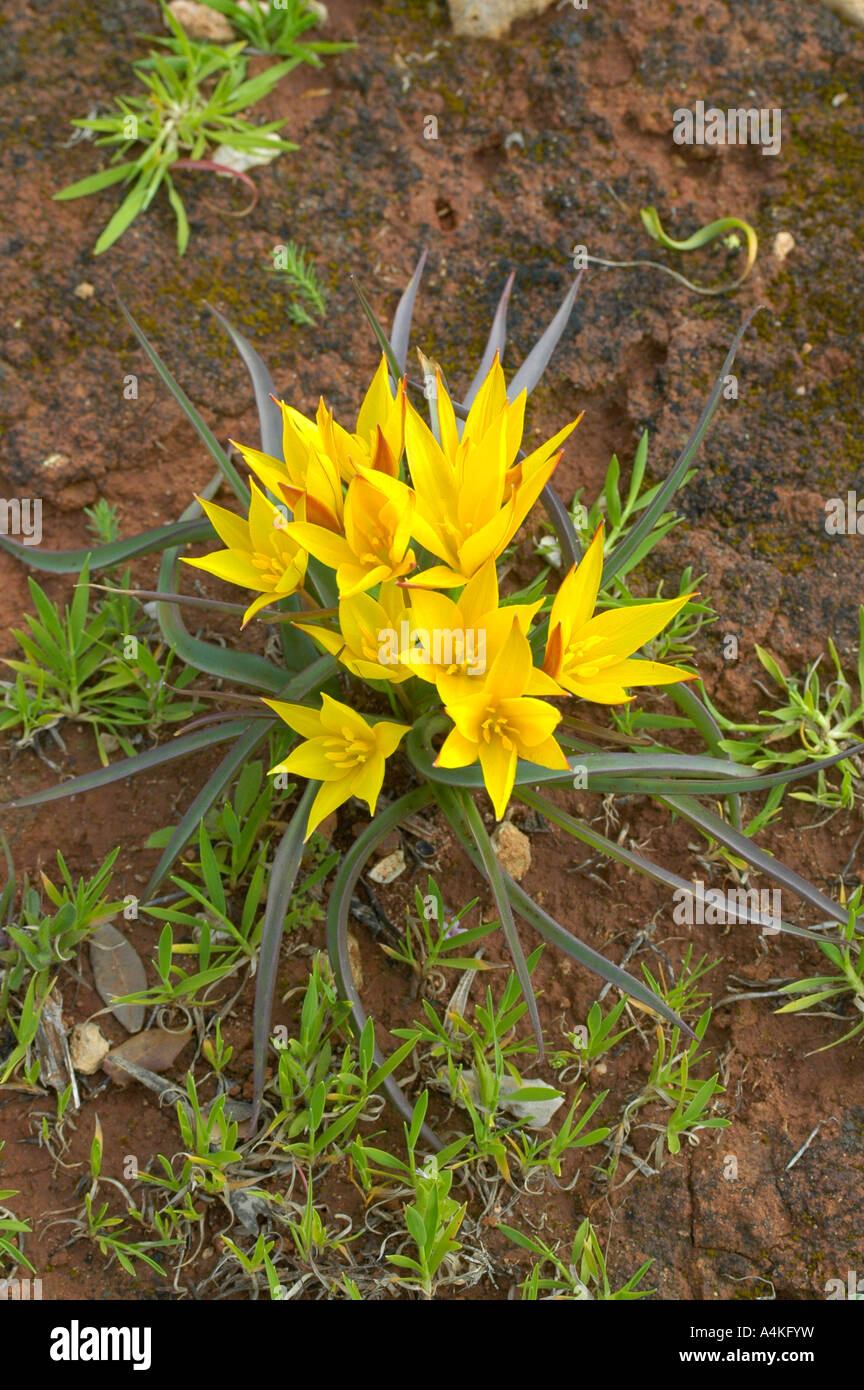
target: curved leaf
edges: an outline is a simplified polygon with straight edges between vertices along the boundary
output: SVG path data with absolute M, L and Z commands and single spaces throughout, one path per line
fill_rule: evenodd
M 529 396 L 542 376 L 568 322 L 585 270 L 580 270 L 569 289 L 557 313 L 539 340 L 531 350 L 507 389 L 508 398 L 513 401 L 524 389 Z
M 259 419 L 261 451 L 283 461 L 282 430 L 282 413 L 271 397 L 277 394 L 270 372 L 260 355 L 242 334 L 234 328 L 225 316 L 205 300 L 206 306 L 219 322 L 234 344 L 246 367 L 252 382 Z
M 302 857 L 308 814 L 319 784 L 309 781 L 276 851 L 271 870 L 257 968 L 253 1031 L 254 1062 L 253 1077 L 254 1090 L 251 1129 L 255 1130 L 263 1094 L 266 1060 L 274 994 L 278 969 L 279 950 L 287 912 Z
M 342 997 L 350 1002 L 354 1024 L 358 1037 L 362 1034 L 367 1018 L 354 983 L 347 939 L 350 904 L 354 888 L 366 862 L 385 835 L 407 817 L 426 806 L 433 798 L 432 788 L 421 786 L 408 793 L 377 815 L 360 835 L 343 859 L 330 892 L 326 924 L 327 949 L 334 976 Z M 388 1074 L 382 1081 L 384 1090 L 403 1116 L 411 1123 L 413 1108 L 392 1076 Z M 435 1151 L 440 1151 L 443 1145 L 424 1123 L 420 1131 L 427 1144 Z M 384 1065 L 384 1058 L 376 1044 L 373 1056 L 379 1065 Z
M 605 588 L 651 531 L 659 517 L 663 514 L 686 474 L 701 443 L 722 396 L 725 378 L 732 364 L 739 345 L 753 318 L 762 306 L 757 306 L 747 314 L 728 351 L 710 397 L 685 448 L 667 477 L 641 515 L 639 520 L 607 559 L 603 569 L 602 584 Z
M 510 296 L 515 278 L 515 271 L 511 271 L 507 279 L 495 312 L 484 352 L 480 364 L 463 401 L 463 405 L 466 409 L 470 408 L 492 366 L 496 354 L 502 359 L 506 341 L 507 310 Z
M 163 550 L 170 545 L 185 545 L 214 539 L 214 531 L 208 519 L 200 517 L 152 529 L 126 539 L 90 548 L 71 550 L 46 551 L 11 540 L 8 536 L 0 534 L 0 548 L 35 569 L 56 574 L 79 574 L 89 556 L 92 571 L 111 567 L 141 555 Z
M 238 738 L 247 729 L 247 720 L 238 719 L 218 726 L 211 726 L 188 735 L 180 735 L 169 743 L 76 777 L 40 792 L 33 793 L 6 803 L 3 809 L 21 809 L 42 804 L 102 787 L 160 766 L 181 757 L 196 753 L 219 743 Z
M 211 807 L 255 749 L 269 734 L 273 721 L 264 722 L 257 720 L 247 722 L 246 728 L 196 795 L 173 832 L 144 891 L 143 899 L 145 903 L 151 899 L 157 887 L 194 834 Z
M 542 490 L 541 499 L 554 530 L 561 552 L 564 567 L 568 569 L 581 560 L 583 555 L 582 547 L 571 517 L 564 504 L 551 484 L 547 483 Z
M 765 873 L 832 920 L 843 924 L 847 922 L 848 914 L 807 880 L 755 845 L 745 836 L 736 831 L 715 814 L 685 795 L 662 797 L 663 804 L 676 811 L 706 834 L 726 845 L 747 862 Z
M 674 890 L 683 890 L 696 900 L 705 901 L 704 893 L 699 891 L 695 884 L 610 840 L 540 796 L 528 791 L 519 791 L 517 798 L 588 846 Z M 739 916 L 737 905 L 726 909 L 732 918 L 760 926 L 777 926 L 787 933 L 821 943 L 826 939 L 824 934 L 764 917 L 758 912 L 753 912 L 745 905 Z
M 726 756 L 720 746 L 723 734 L 712 713 L 685 681 L 668 686 L 667 692 L 671 698 L 691 721 L 700 734 L 713 755 L 719 759 L 726 760 Z M 736 794 L 728 799 L 735 829 L 742 830 L 740 797 Z
M 538 1049 L 538 1061 L 542 1061 L 544 1054 L 544 1044 L 537 1003 L 526 959 L 514 922 L 501 868 L 496 857 L 481 817 L 470 796 L 463 793 L 460 798 L 462 814 L 481 861 L 484 874 L 492 891 L 501 924 L 529 1013 Z
M 425 248 L 422 252 L 410 281 L 402 295 L 395 312 L 389 340 L 395 362 L 398 368 L 397 376 L 404 374 L 407 361 L 414 305 L 428 254 Z
M 150 361 L 196 431 L 216 464 L 239 500 L 248 508 L 250 499 L 249 491 L 213 434 L 179 384 L 173 376 L 134 319 L 122 298 L 118 296 L 118 301 L 122 314 L 140 343 Z
M 694 1036 L 691 1029 L 647 986 L 582 942 L 563 927 L 528 896 L 507 873 L 502 875 L 507 894 L 514 909 L 548 941 L 601 977 L 659 1014 L 687 1034 Z M 482 872 L 482 862 L 476 849 L 472 848 L 464 826 L 460 824 L 462 810 L 456 797 L 450 789 L 436 788 L 436 797 L 442 810 L 475 868 Z

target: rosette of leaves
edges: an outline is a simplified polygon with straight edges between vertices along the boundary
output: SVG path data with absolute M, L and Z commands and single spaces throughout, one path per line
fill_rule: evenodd
M 195 638 L 183 624 L 182 606 L 210 606 L 242 615 L 247 607 L 180 595 L 177 564 L 187 545 L 218 537 L 211 519 L 224 511 L 208 504 L 220 481 L 226 481 L 244 510 L 250 507 L 250 489 L 124 305 L 123 313 L 157 372 L 182 408 L 220 470 L 200 502 L 193 503 L 176 523 L 92 551 L 90 565 L 101 569 L 156 550 L 163 552 L 158 590 L 136 592 L 156 601 L 163 636 L 186 664 L 254 692 L 246 709 L 236 695 L 232 707 L 165 744 L 12 803 L 20 808 L 83 792 L 224 743 L 230 746 L 174 830 L 143 897 L 149 901 L 205 815 L 272 731 L 280 704 L 306 710 L 299 733 L 314 739 L 322 697 L 339 702 L 338 652 L 320 655 L 305 632 L 297 631 L 298 597 L 272 589 L 262 616 L 279 623 L 281 661 Z M 706 756 L 686 755 L 576 716 L 567 720 L 561 764 L 546 767 L 520 756 L 513 770 L 512 795 L 585 845 L 672 888 L 699 896 L 706 890 L 598 833 L 590 824 L 547 798 L 548 788 L 572 789 L 577 768 L 581 785 L 599 796 L 643 794 L 713 838 L 807 904 L 820 917 L 819 932 L 772 919 L 769 925 L 821 944 L 830 939 L 823 928 L 846 923 L 846 913 L 815 886 L 758 847 L 740 830 L 739 797 L 818 772 L 836 758 L 760 775 L 727 758 L 721 747 L 722 733 L 692 685 L 673 681 L 665 687 L 679 708 L 678 726 L 702 737 Z M 361 1032 L 367 1019 L 352 978 L 348 949 L 348 922 L 353 891 L 370 857 L 390 830 L 425 808 L 438 808 L 476 869 L 487 878 L 541 1049 L 538 1010 L 515 917 L 549 943 L 688 1035 L 692 1031 L 653 990 L 589 946 L 553 917 L 501 869 L 474 798 L 484 788 L 484 767 L 438 759 L 434 743 L 443 731 L 441 710 L 409 704 L 398 709 L 415 786 L 377 812 L 343 858 L 330 892 L 327 916 L 328 952 L 343 996 L 351 1002 L 354 1027 Z M 261 1102 L 280 944 L 319 787 L 313 771 L 276 849 L 270 874 L 257 973 L 254 1032 L 256 1113 Z M 718 374 L 713 391 L 682 453 L 602 561 L 596 581 L 611 602 L 627 603 L 627 590 L 615 589 L 616 577 L 628 571 L 630 558 L 662 530 L 670 502 L 685 479 L 722 395 L 723 383 L 752 314 L 737 333 Z M 397 307 L 391 333 L 386 334 L 361 291 L 361 302 L 390 368 L 390 390 L 413 393 L 430 406 L 432 429 L 441 428 L 428 369 L 417 382 L 406 374 L 410 329 L 425 254 Z M 260 451 L 245 450 L 260 461 L 259 476 L 283 457 L 284 420 L 271 374 L 251 345 L 218 314 L 250 373 L 260 420 Z M 569 319 L 579 282 L 572 283 L 557 313 L 505 390 L 510 402 L 535 389 Z M 461 403 L 450 392 L 454 421 L 463 419 L 505 346 L 510 276 L 496 311 L 481 362 Z M 565 506 L 547 481 L 540 494 L 568 567 L 583 561 L 581 544 Z M 336 613 L 340 592 L 331 566 L 310 553 L 305 559 L 305 589 L 324 615 Z M 85 561 L 83 552 L 41 553 L 0 536 L 0 546 L 33 566 L 57 573 L 75 573 Z M 409 1119 L 412 1108 L 391 1075 L 385 1083 L 390 1096 Z M 736 915 L 758 927 L 768 925 L 758 913 L 742 905 Z M 231 533 L 241 546 L 250 524 L 234 516 Z M 271 494 L 265 504 L 282 517 L 287 504 Z M 726 803 L 728 821 L 705 804 L 705 799 Z M 437 1148 L 437 1138 L 424 1126 L 424 1141 Z M 333 419 L 325 412 L 318 424 L 328 430 Z M 400 467 L 387 452 L 391 470 Z

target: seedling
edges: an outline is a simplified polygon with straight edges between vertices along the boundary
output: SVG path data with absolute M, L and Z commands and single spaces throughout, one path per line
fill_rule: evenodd
M 135 65 L 135 75 L 147 94 L 116 97 L 115 108 L 108 116 L 74 120 L 76 127 L 97 132 L 97 144 L 116 148 L 112 165 L 71 185 L 53 196 L 60 201 L 91 195 L 122 182 L 130 189 L 95 243 L 94 255 L 101 254 L 126 232 L 133 221 L 150 206 L 163 184 L 177 224 L 177 249 L 182 256 L 188 244 L 190 229 L 185 208 L 172 174 L 182 167 L 232 173 L 231 167 L 214 164 L 212 154 L 221 145 L 241 154 L 267 158 L 298 147 L 277 134 L 286 122 L 281 120 L 255 125 L 240 114 L 267 95 L 302 58 L 294 56 L 247 80 L 243 41 L 226 47 L 191 42 L 168 8 L 162 9 L 173 38 L 153 40 L 169 48 L 167 54 L 152 53 L 149 58 Z
M 617 1290 L 613 1290 L 608 1277 L 606 1261 L 595 1231 L 586 1217 L 576 1231 L 568 1261 L 562 1260 L 555 1250 L 539 1240 L 502 1223 L 499 1227 L 516 1245 L 542 1257 L 521 1286 L 522 1301 L 533 1301 L 551 1299 L 556 1301 L 615 1300 L 632 1300 L 649 1297 L 655 1290 L 640 1290 L 636 1288 L 654 1261 L 649 1260 Z M 544 1272 L 549 1265 L 552 1270 Z
M 322 56 L 353 49 L 353 43 L 299 40 L 301 35 L 320 23 L 320 13 L 304 0 L 277 0 L 272 5 L 264 0 L 249 0 L 249 4 L 242 7 L 233 0 L 203 0 L 206 5 L 227 17 L 238 34 L 243 36 L 252 52 L 290 57 L 320 67 Z
M 16 673 L 14 682 L 0 681 L 3 699 L 0 709 L 0 731 L 16 732 L 18 747 L 31 746 L 42 732 L 56 729 L 65 718 L 92 727 L 101 761 L 106 767 L 109 761 L 107 739 L 109 735 L 128 757 L 136 752 L 127 734 L 134 729 L 148 729 L 154 733 L 163 725 L 185 720 L 198 708 L 194 700 L 176 699 L 169 685 L 175 660 L 174 653 L 158 644 L 151 653 L 140 633 L 142 616 L 133 614 L 128 599 L 120 603 L 116 597 L 90 610 L 89 561 L 84 565 L 71 605 L 66 606 L 64 615 L 32 578 L 28 583 L 38 616 L 24 615 L 28 630 L 12 631 L 26 659 L 6 658 L 3 662 Z M 189 667 L 175 677 L 177 692 L 186 689 L 196 675 Z
M 275 268 L 278 275 L 283 276 L 291 294 L 288 307 L 289 316 L 292 322 L 300 326 L 310 326 L 318 319 L 323 318 L 326 312 L 326 292 L 306 252 L 292 240 L 278 248 L 275 254 Z
M 498 928 L 498 922 L 485 923 L 466 930 L 461 929 L 461 920 L 478 904 L 476 897 L 451 917 L 447 915 L 442 895 L 435 879 L 430 875 L 427 880 L 427 890 L 424 895 L 418 885 L 414 894 L 416 917 L 408 912 L 403 945 L 394 946 L 381 942 L 381 949 L 390 957 L 409 967 L 417 979 L 418 989 L 422 989 L 432 974 L 445 968 L 476 971 L 494 968 L 479 956 L 462 954 Z
M 796 996 L 779 1009 L 777 1013 L 815 1013 L 817 1005 L 827 1004 L 829 1000 L 847 1000 L 859 1014 L 864 1015 L 864 932 L 859 927 L 859 920 L 864 914 L 863 889 L 858 887 L 848 902 L 848 921 L 841 931 L 843 945 L 837 945 L 827 942 L 819 942 L 820 949 L 835 968 L 835 973 L 798 980 L 781 987 L 781 992 Z M 861 1017 L 843 1036 L 815 1051 L 821 1052 L 864 1034 L 864 1017 Z
M 819 657 L 802 677 L 785 676 L 773 656 L 757 645 L 755 649 L 760 662 L 782 694 L 785 703 L 759 711 L 769 724 L 736 723 L 711 710 L 723 730 L 733 734 L 745 734 L 744 738 L 725 738 L 720 746 L 732 758 L 762 771 L 773 772 L 802 765 L 812 758 L 831 757 L 853 747 L 864 735 L 864 604 L 859 609 L 859 649 L 857 661 L 858 695 L 845 671 L 832 638 L 827 640 L 833 672 L 824 684 L 819 671 L 823 658 Z M 839 787 L 831 784 L 825 771 L 817 772 L 817 791 L 792 791 L 791 797 L 832 809 L 852 809 L 861 795 L 862 763 L 860 752 L 835 764 L 841 778 Z M 799 745 L 784 752 L 777 746 L 794 741 Z M 774 804 L 778 804 L 786 785 L 782 782 Z M 773 699 L 775 692 L 760 685 L 761 691 Z
M 21 1236 L 32 1232 L 28 1222 L 17 1219 L 9 1208 L 4 1205 L 7 1199 L 19 1195 L 17 1191 L 10 1189 L 0 1189 L 0 1273 L 9 1268 L 24 1267 L 34 1274 L 36 1270 L 23 1253 L 18 1242 Z M 0 1153 L 2 1153 L 5 1141 L 0 1140 Z

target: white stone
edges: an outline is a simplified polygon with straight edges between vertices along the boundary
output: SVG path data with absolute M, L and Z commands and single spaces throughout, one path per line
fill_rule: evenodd
M 513 21 L 540 14 L 552 4 L 554 0 L 449 0 L 450 15 L 454 30 L 457 35 L 468 37 L 499 38 L 507 34 Z
M 233 43 L 237 36 L 227 17 L 206 5 L 193 0 L 171 0 L 167 8 L 190 39 L 196 42 L 215 43 Z
M 864 0 L 822 0 L 825 4 L 837 14 L 864 29 Z

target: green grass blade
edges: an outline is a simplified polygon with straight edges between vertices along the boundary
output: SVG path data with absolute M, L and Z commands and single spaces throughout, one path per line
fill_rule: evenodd
M 111 166 L 72 184 L 52 196 L 55 201 L 63 201 L 93 194 L 118 183 L 139 169 L 137 160 L 119 165 Z

